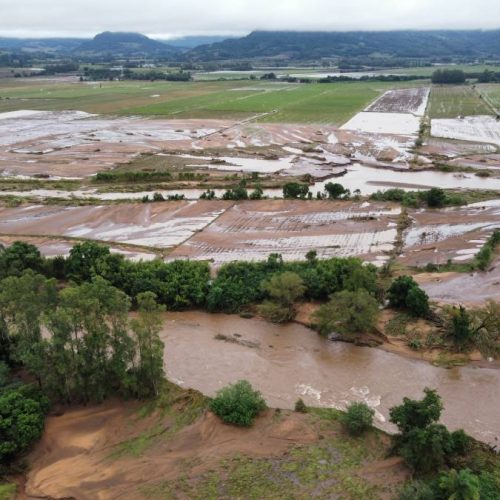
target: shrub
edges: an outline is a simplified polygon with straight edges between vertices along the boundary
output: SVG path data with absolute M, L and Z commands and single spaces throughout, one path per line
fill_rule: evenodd
M 303 400 L 300 397 L 296 402 L 294 408 L 296 413 L 297 412 L 302 413 L 306 413 L 307 411 L 307 407 Z
M 365 402 L 353 402 L 347 408 L 346 413 L 342 415 L 341 420 L 351 435 L 356 436 L 360 435 L 370 428 L 373 423 L 374 410 L 369 407 Z
M 404 486 L 399 495 L 399 500 L 435 500 L 436 496 L 434 491 L 432 487 L 428 484 L 422 481 L 412 481 Z
M 17 454 L 24 451 L 35 441 L 39 439 L 43 431 L 44 425 L 44 411 L 43 404 L 21 390 L 16 389 L 0 389 L 0 463 L 8 464 L 11 459 Z
M 286 183 L 283 187 L 283 197 L 286 199 L 291 199 L 302 198 L 302 199 L 306 197 L 309 191 L 308 185 L 294 182 L 289 182 L 291 183 Z
M 400 276 L 392 283 L 387 293 L 390 305 L 393 307 L 407 309 L 412 316 L 418 317 L 422 317 L 428 314 L 429 310 L 428 296 L 418 285 L 411 276 Z
M 480 487 L 479 478 L 468 469 L 461 470 L 458 472 L 452 468 L 447 474 L 442 474 L 439 480 L 439 489 L 445 498 L 456 500 L 480 500 Z
M 226 423 L 241 426 L 250 426 L 253 422 L 254 418 L 266 408 L 266 404 L 260 392 L 254 390 L 249 382 L 245 380 L 241 380 L 234 384 L 230 385 L 220 390 L 210 404 L 210 409 L 220 418 Z
M 378 303 L 365 289 L 360 289 L 355 291 L 350 291 L 346 290 L 333 294 L 329 302 L 321 306 L 314 316 L 319 333 L 324 336 L 328 336 L 331 332 L 336 332 L 347 335 L 368 332 L 373 328 L 376 321 L 379 310 Z

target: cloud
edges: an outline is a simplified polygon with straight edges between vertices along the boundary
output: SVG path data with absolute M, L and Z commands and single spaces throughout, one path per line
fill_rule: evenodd
M 281 30 L 377 30 L 400 29 L 468 29 L 475 28 L 492 29 L 500 27 L 500 2 L 496 0 L 254 0 L 145 0 L 138 1 L 123 0 L 0 0 L 0 34 L 6 36 L 90 36 L 102 31 L 134 31 L 164 37 L 194 34 L 244 34 L 256 29 Z

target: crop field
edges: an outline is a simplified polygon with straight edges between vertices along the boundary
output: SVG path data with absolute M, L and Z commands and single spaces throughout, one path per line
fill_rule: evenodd
M 478 93 L 470 87 L 466 86 L 434 86 L 431 91 L 430 100 L 428 111 L 430 118 L 455 118 L 459 116 L 484 115 L 488 115 L 492 114 L 491 107 L 481 99 Z
M 497 111 L 500 110 L 500 84 L 486 84 L 482 85 L 478 85 L 478 91 L 488 103 L 495 107 Z
M 339 125 L 364 108 L 386 90 L 411 86 L 407 83 L 365 82 L 347 82 L 331 84 L 317 84 L 303 85 L 255 81 L 183 82 L 84 82 L 34 79 L 28 80 L 6 80 L 0 82 L 0 112 L 14 111 L 22 109 L 45 110 L 78 110 L 94 113 L 176 118 L 244 119 L 263 114 L 258 121 L 281 123 L 319 123 Z

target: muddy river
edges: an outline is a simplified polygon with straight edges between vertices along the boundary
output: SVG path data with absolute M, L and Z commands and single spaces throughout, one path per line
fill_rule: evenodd
M 327 341 L 309 329 L 297 324 L 283 326 L 273 325 L 258 319 L 244 319 L 237 316 L 215 315 L 199 312 L 169 313 L 161 336 L 165 343 L 165 366 L 168 378 L 184 387 L 191 387 L 211 396 L 222 386 L 245 378 L 263 393 L 269 405 L 274 407 L 291 408 L 300 396 L 309 405 L 343 408 L 350 401 L 365 401 L 376 410 L 376 425 L 386 430 L 395 430 L 388 420 L 388 409 L 401 402 L 404 396 L 420 398 L 424 387 L 436 388 L 444 400 L 445 408 L 442 420 L 450 429 L 463 428 L 477 439 L 497 445 L 500 437 L 500 370 L 483 368 L 463 367 L 447 370 L 372 348 L 357 347 L 350 344 Z M 215 339 L 217 334 L 233 337 L 236 342 Z

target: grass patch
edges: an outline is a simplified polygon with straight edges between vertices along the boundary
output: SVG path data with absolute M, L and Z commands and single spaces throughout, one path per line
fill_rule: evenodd
M 139 408 L 136 415 L 136 421 L 156 415 L 157 421 L 146 431 L 135 437 L 117 444 L 109 455 L 110 459 L 115 460 L 125 456 L 140 456 L 154 444 L 159 438 L 166 439 L 173 436 L 183 428 L 191 424 L 202 415 L 208 405 L 208 399 L 200 393 L 191 389 L 185 390 L 165 380 L 160 395 L 156 399 L 146 403 Z
M 17 491 L 17 487 L 15 484 L 11 483 L 7 483 L 5 484 L 0 484 L 0 500 L 13 500 L 16 496 Z

